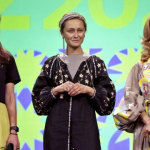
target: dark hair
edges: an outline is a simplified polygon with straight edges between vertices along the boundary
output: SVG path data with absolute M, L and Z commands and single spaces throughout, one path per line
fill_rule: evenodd
M 10 53 L 3 48 L 1 42 L 0 43 L 0 64 L 4 63 L 8 63 L 10 57 Z M 0 16 L 0 23 L 1 21 L 1 14 Z
M 141 61 L 144 62 L 146 62 L 150 57 L 150 16 L 149 16 L 146 22 L 144 27 L 143 36 L 141 44 L 143 45 L 143 49 L 141 57 Z
M 0 64 L 4 63 L 8 63 L 8 62 L 10 58 L 10 53 L 4 49 L 3 48 L 1 42 L 0 44 Z
M 65 22 L 69 20 L 76 19 L 78 19 L 82 21 L 84 25 L 85 31 L 87 30 L 87 25 L 85 21 L 84 17 L 77 13 L 73 13 L 71 14 L 75 14 L 78 16 L 72 16 L 66 19 L 65 20 L 61 25 L 60 27 L 60 24 L 61 22 L 64 17 L 70 14 L 72 13 L 70 13 L 65 14 L 62 18 L 59 23 L 60 29 L 63 33 L 63 29 L 65 28 Z

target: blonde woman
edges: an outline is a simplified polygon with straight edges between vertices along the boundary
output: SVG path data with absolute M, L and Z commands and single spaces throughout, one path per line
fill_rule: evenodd
M 119 130 L 124 130 L 128 132 L 134 133 L 134 150 L 149 150 L 150 146 L 149 138 L 150 130 L 150 17 L 149 17 L 146 22 L 146 23 L 144 27 L 144 36 L 142 40 L 143 48 L 144 49 L 142 53 L 141 60 L 141 61 L 135 64 L 131 70 L 129 74 L 126 82 L 124 95 L 124 99 L 122 99 L 119 105 L 115 111 L 114 114 L 115 123 Z

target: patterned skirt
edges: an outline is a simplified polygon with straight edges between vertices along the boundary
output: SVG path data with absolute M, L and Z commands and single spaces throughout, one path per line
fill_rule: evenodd
M 0 150 L 1 150 L 5 149 L 7 140 L 10 132 L 9 130 L 10 128 L 9 118 L 7 110 L 6 105 L 2 103 L 0 103 Z

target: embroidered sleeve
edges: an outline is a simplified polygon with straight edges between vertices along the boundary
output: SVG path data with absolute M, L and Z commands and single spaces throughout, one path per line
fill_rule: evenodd
M 94 107 L 98 114 L 103 115 L 110 115 L 113 110 L 115 102 L 115 99 L 116 93 L 114 85 L 112 81 L 109 77 L 107 71 L 107 70 L 104 63 L 100 58 L 96 57 L 95 56 L 94 62 L 95 61 L 95 71 L 97 77 L 95 87 L 95 96 L 91 99 Z
M 32 99 L 33 105 L 37 114 L 40 115 L 46 115 L 48 114 L 55 103 L 56 101 L 56 99 L 52 92 L 52 84 L 50 76 L 52 72 L 52 65 L 54 61 L 53 56 L 52 58 L 48 58 L 45 62 L 43 66 L 40 74 L 37 79 L 33 88 L 32 95 Z

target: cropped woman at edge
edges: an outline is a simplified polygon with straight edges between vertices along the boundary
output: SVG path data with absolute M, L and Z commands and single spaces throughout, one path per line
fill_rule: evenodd
M 16 106 L 16 102 L 14 92 L 14 85 L 20 82 L 20 78 L 15 61 L 13 57 L 8 51 L 4 50 L 0 42 L 0 150 L 4 149 L 9 143 L 12 143 L 14 147 L 14 150 L 19 149 L 20 144 L 19 143 L 17 132 L 19 131 L 19 128 L 17 126 L 17 119 Z
M 124 130 L 131 133 L 134 133 L 133 148 L 135 150 L 149 150 L 150 146 L 149 138 L 150 130 L 150 17 L 148 17 L 144 27 L 144 34 L 143 32 L 144 37 L 142 39 L 143 50 L 141 58 L 141 61 L 137 62 L 132 68 L 128 76 L 125 87 L 124 96 L 119 105 L 116 109 L 114 113 L 114 118 L 116 125 L 119 130 Z

